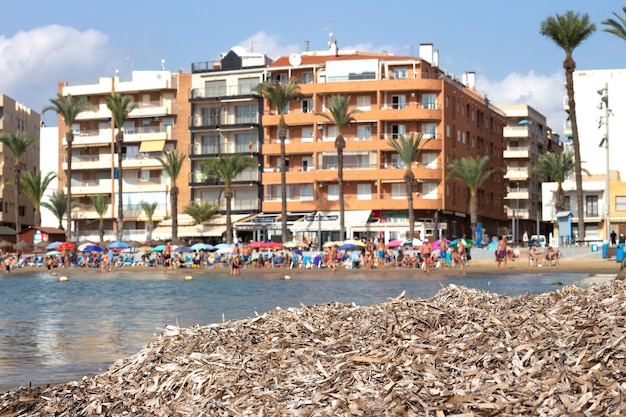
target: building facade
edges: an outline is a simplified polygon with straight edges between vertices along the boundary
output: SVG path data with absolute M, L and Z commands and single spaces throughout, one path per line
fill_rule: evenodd
M 533 234 L 541 235 L 542 211 L 542 184 L 548 179 L 537 173 L 533 173 L 532 169 L 538 162 L 540 157 L 547 152 L 561 153 L 563 149 L 558 138 L 547 125 L 546 117 L 530 106 L 526 105 L 497 105 L 506 114 L 507 122 L 503 132 L 506 146 L 503 153 L 506 170 L 505 178 L 507 190 L 506 199 L 506 209 L 510 224 L 506 234 L 511 234 L 513 242 L 521 242 L 524 232 L 528 232 L 529 236 Z
M 170 216 L 170 181 L 156 157 L 163 157 L 166 151 L 177 149 L 185 155 L 189 147 L 189 136 L 188 132 L 189 106 L 188 97 L 191 77 L 189 73 L 162 71 L 133 71 L 131 80 L 124 80 L 117 76 L 100 78 L 98 83 L 76 85 L 65 82 L 59 84 L 59 94 L 77 97 L 86 96 L 91 108 L 79 114 L 74 126 L 65 126 L 61 116 L 58 123 L 59 161 L 59 187 L 66 187 L 67 157 L 67 146 L 65 134 L 70 127 L 74 133 L 72 169 L 72 194 L 78 203 L 72 210 L 73 234 L 76 241 L 88 240 L 97 241 L 100 217 L 93 204 L 91 197 L 98 195 L 110 196 L 109 205 L 104 215 L 105 240 L 115 240 L 117 227 L 116 223 L 119 194 L 117 176 L 121 173 L 123 181 L 124 240 L 146 240 L 148 218 L 141 206 L 141 202 L 158 203 L 152 220 L 156 222 Z M 114 93 L 131 96 L 136 108 L 132 111 L 123 127 L 124 139 L 122 150 L 115 149 L 115 129 L 112 123 L 111 113 L 106 105 L 105 97 Z M 189 202 L 190 198 L 188 187 L 180 187 L 178 198 L 179 211 Z M 186 160 L 178 181 L 189 176 L 189 165 Z M 123 152 L 122 168 L 117 166 L 117 152 Z
M 12 182 L 15 177 L 14 167 L 16 163 L 16 159 L 12 152 L 4 145 L 0 143 L 0 160 L 2 164 L 0 183 L 0 225 L 16 229 L 15 208 L 17 204 L 20 229 L 26 229 L 31 226 L 35 226 L 35 213 L 33 204 L 23 193 L 16 197 L 16 189 Z M 0 135 L 20 133 L 40 139 L 41 120 L 40 114 L 4 94 L 0 94 Z M 21 170 L 35 172 L 39 171 L 40 144 L 38 140 L 27 148 L 25 153 L 20 157 Z
M 503 167 L 503 128 L 506 123 L 506 115 L 474 90 L 474 73 L 466 73 L 461 81 L 438 67 L 438 52 L 429 44 L 420 45 L 420 57 L 340 51 L 334 39 L 329 51 L 311 51 L 279 57 L 267 69 L 266 79 L 279 83 L 295 80 L 299 82 L 302 99 L 290 103 L 285 118 L 287 126 L 286 150 L 287 202 L 291 233 L 298 238 L 322 241 L 339 240 L 338 210 L 337 153 L 334 144 L 337 133 L 336 125 L 317 114 L 327 112 L 326 105 L 332 95 L 350 95 L 350 109 L 358 109 L 355 122 L 344 127 L 344 195 L 347 236 L 374 237 L 386 240 L 404 238 L 408 229 L 408 205 L 404 181 L 405 165 L 386 141 L 411 132 L 423 133 L 424 142 L 419 159 L 412 168 L 417 180 L 412 196 L 417 229 L 423 236 L 470 236 L 468 187 L 456 180 L 446 180 L 447 164 L 462 157 L 490 156 L 490 168 Z M 280 223 L 277 218 L 281 211 L 280 178 L 281 162 L 278 135 L 279 114 L 272 103 L 265 99 L 263 118 L 263 213 L 256 225 L 273 235 L 280 234 Z M 505 185 L 502 172 L 490 177 L 478 190 L 478 221 L 493 234 L 507 222 L 504 207 Z

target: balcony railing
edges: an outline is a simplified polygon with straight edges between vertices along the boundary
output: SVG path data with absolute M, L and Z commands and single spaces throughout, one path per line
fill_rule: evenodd
M 219 87 L 197 88 L 191 90 L 190 95 L 190 100 L 213 99 L 228 97 L 251 96 L 258 96 L 258 93 L 252 91 L 252 87 L 249 85 L 238 86 L 225 86 Z
M 199 171 L 189 173 L 189 183 L 200 186 L 205 185 L 209 186 L 212 185 L 224 185 L 218 177 L 210 177 L 203 173 Z M 232 184 L 250 182 L 255 183 L 260 181 L 260 174 L 258 170 L 246 170 L 235 177 Z
M 251 115 L 247 114 L 243 115 L 232 114 L 228 115 L 206 117 L 195 115 L 190 118 L 190 128 L 215 128 L 227 125 L 258 125 L 260 122 L 260 115 L 256 114 Z
M 223 143 L 211 145 L 206 145 L 196 144 L 190 147 L 190 156 L 218 155 L 225 154 L 239 154 L 252 153 L 254 154 L 259 153 L 259 142 L 253 142 L 251 147 L 249 142 L 245 144 L 227 143 Z

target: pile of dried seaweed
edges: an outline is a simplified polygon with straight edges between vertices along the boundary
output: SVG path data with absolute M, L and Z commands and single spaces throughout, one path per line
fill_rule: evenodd
M 626 282 L 616 281 L 587 289 L 568 287 L 542 295 L 503 296 L 456 286 L 445 287 L 432 299 L 406 299 L 402 296 L 385 303 L 368 307 L 340 304 L 305 306 L 299 309 L 279 309 L 253 318 L 187 329 L 168 326 L 163 334 L 136 355 L 117 361 L 102 375 L 48 388 L 24 388 L 0 396 L 0 416 L 130 415 L 135 416 L 494 416 L 604 416 L 626 414 Z

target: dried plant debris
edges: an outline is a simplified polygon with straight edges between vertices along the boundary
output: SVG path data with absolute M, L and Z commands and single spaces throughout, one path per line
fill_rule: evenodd
M 337 303 L 271 311 L 253 318 L 192 328 L 167 327 L 151 344 L 133 356 L 118 361 L 101 375 L 47 388 L 23 388 L 0 396 L 0 416 L 346 416 L 616 416 L 626 414 L 626 282 L 615 281 L 586 289 L 568 287 L 540 295 L 505 296 L 458 286 L 447 286 L 431 299 L 406 299 L 403 295 L 382 304 L 365 307 Z

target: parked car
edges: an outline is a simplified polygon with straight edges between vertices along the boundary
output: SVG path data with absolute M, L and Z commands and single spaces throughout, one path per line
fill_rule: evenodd
M 547 242 L 546 237 L 545 235 L 532 235 L 529 241 L 529 246 L 535 246 L 542 247 L 542 248 L 546 247 Z

